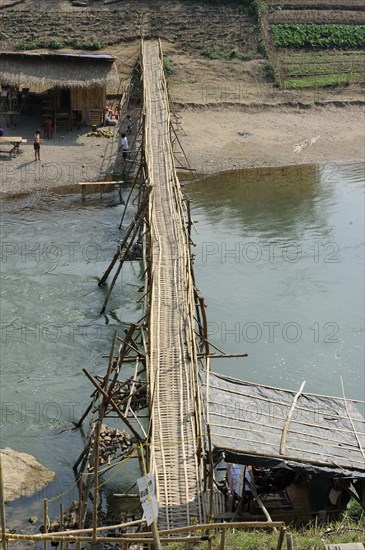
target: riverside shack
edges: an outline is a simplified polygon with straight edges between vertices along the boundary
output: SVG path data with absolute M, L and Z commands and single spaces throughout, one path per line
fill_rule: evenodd
M 209 438 L 206 442 L 207 455 L 213 458 L 215 481 L 211 486 L 214 492 L 215 516 L 249 518 L 267 511 L 272 519 L 301 524 L 318 517 L 324 521 L 337 518 L 344 511 L 351 496 L 365 507 L 365 419 L 356 406 L 364 406 L 363 402 L 350 400 L 345 397 L 334 397 L 303 393 L 304 384 L 296 391 L 255 384 L 214 373 L 201 372 Z M 254 493 L 258 495 L 264 507 L 258 506 Z
M 116 93 L 119 82 L 114 56 L 107 54 L 54 53 L 2 52 L 0 56 L 1 112 L 5 115 L 12 113 L 20 116 L 24 113 L 39 113 L 41 121 L 50 116 L 53 120 L 54 128 L 70 129 L 75 125 L 85 124 L 90 126 L 102 124 L 105 110 L 107 93 Z M 9 99 L 10 95 L 13 101 L 10 106 Z

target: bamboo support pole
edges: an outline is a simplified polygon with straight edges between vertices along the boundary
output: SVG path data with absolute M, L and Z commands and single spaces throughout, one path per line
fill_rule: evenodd
M 153 516 L 153 520 L 151 525 L 151 529 L 152 535 L 155 545 L 155 550 L 162 550 L 160 537 L 158 529 L 157 520 L 157 518 Z M 138 449 L 142 471 L 142 474 L 145 478 L 147 475 L 147 473 L 143 447 L 139 446 Z M 148 483 L 147 486 L 149 497 L 151 496 L 150 493 Z
M 285 535 L 286 529 L 286 528 L 287 527 L 283 526 L 280 528 L 278 541 L 277 546 L 277 550 L 281 550 Z
M 126 233 L 121 241 L 118 246 L 118 249 L 114 255 L 112 260 L 109 266 L 103 275 L 98 284 L 98 286 L 102 286 L 106 281 L 115 264 L 120 256 L 120 252 L 125 246 L 132 232 L 135 228 L 138 221 L 139 221 L 140 217 L 144 215 L 146 204 L 144 203 L 140 205 L 140 206 L 131 223 L 128 228 Z
M 361 453 L 365 460 L 365 454 L 358 432 L 357 432 L 353 421 L 349 411 L 345 395 L 344 385 L 342 375 L 341 377 L 341 382 L 343 397 L 345 407 L 347 415 L 352 427 L 355 438 L 356 438 L 357 444 Z
M 294 547 L 293 537 L 292 534 L 288 534 L 290 533 L 286 534 L 286 540 L 287 550 L 295 550 Z
M 94 451 L 94 482 L 93 505 L 93 534 L 92 532 L 93 546 L 94 550 L 97 550 L 97 533 L 96 529 L 98 525 L 98 502 L 99 498 L 98 491 L 99 490 L 98 486 L 99 454 L 99 450 L 100 434 L 102 419 L 104 415 L 104 411 L 105 407 L 103 405 L 100 410 L 99 420 L 98 420 L 95 432 Z
M 137 357 L 138 358 L 141 356 L 143 356 L 143 354 L 134 343 L 132 337 L 131 340 L 132 343 L 127 343 L 120 337 L 118 337 L 118 340 L 124 344 L 125 342 L 130 349 L 138 354 Z
M 268 522 L 272 522 L 272 520 L 266 508 L 258 494 L 255 487 L 251 482 L 250 480 L 246 478 L 245 481 L 249 487 L 252 494 L 259 505 L 265 516 Z M 272 529 L 276 532 L 276 527 Z
M 176 528 L 160 530 L 159 533 L 160 537 L 175 535 L 182 533 L 189 533 L 198 530 L 237 529 L 247 530 L 274 529 L 272 528 L 282 529 L 286 527 L 282 521 L 266 522 L 255 521 L 257 522 L 225 522 L 197 524 Z M 88 528 L 81 530 L 72 530 L 61 532 L 42 534 L 21 534 L 6 532 L 5 536 L 7 540 L 19 541 L 24 540 L 35 541 L 63 539 L 64 542 L 71 542 L 81 535 L 91 534 L 94 528 Z M 136 521 L 115 525 L 98 527 L 96 532 L 110 531 L 140 525 L 138 524 L 146 523 L 146 519 L 134 520 Z M 145 533 L 127 533 L 118 537 L 112 537 L 109 541 L 117 541 L 125 542 L 127 538 L 136 543 L 140 536 L 152 538 L 152 533 Z M 87 541 L 91 541 L 92 537 L 85 537 L 81 537 Z M 107 538 L 101 537 L 97 541 L 107 541 Z M 170 538 L 169 542 L 176 540 Z
M 225 358 L 239 358 L 248 357 L 248 355 L 247 353 L 227 354 L 217 354 L 211 353 L 207 355 L 205 354 L 198 354 L 198 358 L 206 358 L 206 357 L 214 359 L 220 358 L 218 359 Z
M 125 423 L 128 428 L 137 439 L 140 442 L 142 438 L 136 431 L 130 423 L 123 415 L 120 411 L 118 405 L 114 401 L 110 395 L 100 386 L 86 369 L 82 369 L 85 374 L 96 388 L 106 399 L 110 403 L 120 419 Z
M 125 207 L 122 216 L 119 226 L 119 230 L 121 230 L 126 212 L 129 204 L 130 199 L 135 188 L 137 180 L 139 176 L 141 169 L 141 167 L 139 167 L 132 185 L 126 201 L 125 203 Z
M 61 501 L 60 506 L 60 523 L 59 521 L 60 527 L 60 531 L 62 531 L 63 527 L 64 513 L 63 504 Z M 63 550 L 63 542 L 61 542 L 60 546 L 60 550 Z M 80 546 L 78 542 L 77 546 L 78 550 Z
M 78 518 L 78 527 L 81 531 L 82 527 L 83 505 L 83 486 L 82 479 L 83 475 L 82 472 L 80 472 L 78 481 L 79 497 Z M 79 542 L 78 545 L 78 550 L 81 550 L 81 546 Z
M 44 514 L 44 532 L 47 533 L 48 531 L 48 499 L 44 499 L 44 505 L 43 510 Z M 43 546 L 44 550 L 47 550 L 47 540 L 44 540 L 44 542 Z
M 303 381 L 298 392 L 296 394 L 294 398 L 290 409 L 288 413 L 287 419 L 283 428 L 283 430 L 280 445 L 280 454 L 284 456 L 285 452 L 286 440 L 289 426 L 294 412 L 297 401 L 300 395 L 302 394 L 306 381 Z
M 214 512 L 213 508 L 214 506 L 214 496 L 213 492 L 214 484 L 214 464 L 213 457 L 211 439 L 210 426 L 208 423 L 207 426 L 208 442 L 209 448 L 208 452 L 209 454 L 209 497 L 210 495 L 209 502 L 209 519 L 213 518 Z
M 0 454 L 0 510 L 1 524 L 2 542 L 2 546 L 3 550 L 7 550 L 8 546 L 6 536 L 5 537 L 6 531 L 6 522 L 5 503 L 4 488 L 3 477 L 2 464 L 1 451 Z
M 222 529 L 221 532 L 220 546 L 220 550 L 225 550 L 225 540 L 226 530 Z
M 199 297 L 200 309 L 202 317 L 203 323 L 203 334 L 204 338 L 205 354 L 209 355 L 210 351 L 209 346 L 208 335 L 207 320 L 206 316 L 204 299 L 203 297 Z
M 123 256 L 119 260 L 119 264 L 115 274 L 113 278 L 109 288 L 100 313 L 103 314 L 105 311 L 111 294 L 116 282 L 124 263 L 126 256 L 130 250 L 136 237 L 140 226 L 136 225 L 133 232 L 131 237 L 126 247 L 123 251 Z
M 161 545 L 157 546 L 152 537 L 148 537 L 146 533 L 140 533 L 138 538 L 129 536 L 107 537 L 96 537 L 96 544 L 112 543 L 113 544 L 151 544 L 153 541 L 154 547 L 153 545 L 154 550 L 162 550 L 161 544 L 168 544 L 172 542 L 171 538 L 167 537 L 161 537 L 159 541 Z M 65 542 L 67 548 L 69 544 L 80 542 L 93 543 L 93 538 L 89 536 L 59 536 L 56 532 L 41 540 L 52 542 Z M 209 539 L 203 536 L 192 536 L 190 537 L 174 537 L 173 542 L 186 543 L 195 543 Z M 35 535 L 20 535 L 8 533 L 6 535 L 8 541 L 37 541 L 40 539 L 34 539 Z

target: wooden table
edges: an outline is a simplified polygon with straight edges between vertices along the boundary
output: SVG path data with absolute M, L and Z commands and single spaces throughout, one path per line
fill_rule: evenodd
M 21 137 L 15 137 L 11 136 L 7 137 L 4 136 L 0 137 L 0 153 L 4 153 L 9 154 L 10 157 L 13 156 L 15 157 L 20 151 L 20 144 L 22 143 L 26 143 L 28 139 L 24 139 Z M 12 145 L 12 149 L 8 150 L 1 149 L 2 144 L 8 144 Z

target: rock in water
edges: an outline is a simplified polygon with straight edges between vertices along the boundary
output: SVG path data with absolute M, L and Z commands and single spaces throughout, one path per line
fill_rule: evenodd
M 15 451 L 9 448 L 0 449 L 2 465 L 5 502 L 9 502 L 17 499 L 21 497 L 28 496 L 40 490 L 54 479 L 55 473 L 48 470 L 31 455 Z

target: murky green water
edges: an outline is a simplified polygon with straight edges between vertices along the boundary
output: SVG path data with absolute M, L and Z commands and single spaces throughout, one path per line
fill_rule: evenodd
M 340 376 L 344 379 L 346 393 L 355 398 L 364 399 L 363 339 L 364 271 L 364 166 L 359 164 L 340 166 L 330 164 L 320 169 L 310 166 L 231 173 L 211 178 L 204 184 L 198 183 L 189 187 L 198 235 L 194 235 L 196 260 L 196 277 L 201 293 L 205 296 L 211 341 L 224 351 L 233 353 L 248 352 L 249 358 L 215 361 L 212 368 L 243 379 L 298 389 L 302 380 L 307 380 L 306 391 L 341 395 Z
M 210 339 L 219 348 L 229 353 L 248 352 L 249 358 L 213 361 L 213 369 L 248 380 L 297 389 L 304 378 L 307 391 L 340 395 L 342 375 L 348 397 L 364 399 L 363 345 L 364 261 L 364 166 L 357 164 L 340 167 L 332 164 L 320 169 L 312 166 L 225 173 L 189 184 L 184 189 L 190 196 L 198 235 L 193 231 L 196 277 L 198 286 L 207 303 Z M 71 491 L 63 497 L 65 502 L 76 497 L 72 467 L 82 448 L 82 433 L 70 429 L 89 403 L 92 389 L 81 369 L 86 368 L 94 374 L 103 374 L 114 328 L 140 319 L 141 311 L 137 301 L 141 296 L 141 269 L 138 263 L 127 265 L 113 293 L 106 316 L 99 315 L 106 291 L 97 287 L 97 281 L 108 265 L 120 236 L 118 226 L 123 210 L 115 194 L 101 200 L 97 195 L 81 200 L 80 196 L 51 192 L 2 201 L 1 240 L 1 338 L 1 445 L 33 454 L 46 466 L 57 473 L 55 481 L 38 498 L 27 501 L 28 516 L 39 512 L 43 497 L 53 498 L 67 487 Z M 133 467 L 123 472 L 124 489 L 136 479 Z M 13 505 L 7 509 L 12 523 L 19 514 L 19 506 Z M 51 512 L 56 513 L 60 500 L 51 502 Z M 126 223 L 134 216 L 130 210 Z

